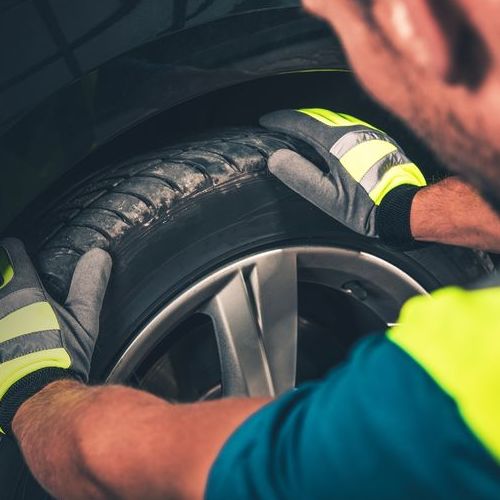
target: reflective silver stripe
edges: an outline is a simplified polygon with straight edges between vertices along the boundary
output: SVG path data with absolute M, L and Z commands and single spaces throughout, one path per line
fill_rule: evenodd
M 60 348 L 62 347 L 61 334 L 59 330 L 46 331 L 33 333 L 12 339 L 8 341 L 1 343 L 0 359 L 0 363 L 4 363 L 11 360 L 16 359 L 31 353 Z
M 330 149 L 330 153 L 339 159 L 340 159 L 352 149 L 362 143 L 373 140 L 380 140 L 388 142 L 398 147 L 398 145 L 388 136 L 384 133 L 375 130 L 363 129 L 361 130 L 354 130 L 343 135 Z
M 375 188 L 385 174 L 392 168 L 396 166 L 411 163 L 411 161 L 399 150 L 387 155 L 370 168 L 359 182 L 368 194 Z

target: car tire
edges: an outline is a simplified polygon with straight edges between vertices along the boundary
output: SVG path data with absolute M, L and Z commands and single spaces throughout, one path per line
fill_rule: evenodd
M 492 263 L 486 254 L 455 247 L 429 244 L 408 252 L 395 251 L 374 240 L 361 237 L 334 221 L 281 184 L 267 171 L 267 161 L 271 153 L 284 147 L 310 156 L 311 152 L 305 144 L 283 135 L 269 132 L 259 128 L 235 128 L 207 134 L 187 143 L 156 151 L 100 171 L 67 191 L 33 226 L 31 251 L 36 255 L 42 279 L 50 293 L 59 300 L 65 297 L 73 270 L 80 256 L 91 248 L 99 247 L 109 251 L 113 258 L 114 267 L 101 318 L 101 332 L 92 368 L 92 381 L 103 381 L 114 363 L 146 320 L 163 305 L 208 273 L 238 258 L 261 250 L 294 245 L 328 245 L 369 252 L 398 267 L 428 290 L 451 284 L 462 284 L 478 279 L 492 271 Z M 4 498 L 38 498 L 42 495 L 28 475 L 17 450 L 12 443 L 4 441 L 0 445 L 0 455 L 2 473 L 9 476 L 1 480 Z

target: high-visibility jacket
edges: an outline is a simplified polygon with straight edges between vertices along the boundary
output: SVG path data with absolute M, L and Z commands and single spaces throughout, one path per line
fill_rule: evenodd
M 270 499 L 431 499 L 435 498 L 500 499 L 500 277 L 475 289 L 448 288 L 412 299 L 404 306 L 397 326 L 385 333 L 369 337 L 359 344 L 346 364 L 334 370 L 322 381 L 305 385 L 279 398 L 248 419 L 225 444 L 211 471 L 206 493 L 207 498 Z

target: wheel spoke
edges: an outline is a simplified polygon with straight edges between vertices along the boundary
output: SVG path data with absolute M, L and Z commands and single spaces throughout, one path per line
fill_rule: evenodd
M 206 306 L 205 311 L 212 318 L 217 336 L 221 361 L 224 393 L 228 395 L 273 396 L 294 386 L 295 381 L 297 346 L 297 276 L 295 255 L 282 252 L 274 252 L 246 267 L 240 268 Z
M 223 391 L 224 395 L 239 396 L 273 396 L 274 393 L 257 319 L 253 309 L 245 277 L 239 270 L 217 295 L 210 302 L 204 311 L 210 315 L 213 321 L 218 343 L 221 366 Z
M 298 320 L 297 259 L 294 253 L 275 253 L 259 261 L 250 274 L 250 281 L 253 289 L 263 337 L 264 346 L 273 383 L 277 395 L 295 386 L 296 371 Z

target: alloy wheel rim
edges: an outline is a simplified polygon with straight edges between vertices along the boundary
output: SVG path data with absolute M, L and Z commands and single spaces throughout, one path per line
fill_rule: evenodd
M 108 382 L 124 382 L 159 344 L 185 319 L 195 314 L 201 314 L 211 318 L 218 349 L 223 396 L 276 396 L 295 386 L 297 358 L 298 320 L 298 286 L 305 283 L 322 286 L 349 296 L 361 303 L 390 327 L 396 320 L 401 306 L 412 296 L 427 293 L 423 286 L 408 274 L 389 262 L 369 253 L 340 248 L 317 246 L 297 246 L 263 251 L 237 260 L 211 273 L 181 293 L 158 311 L 141 329 L 119 358 L 108 376 Z

